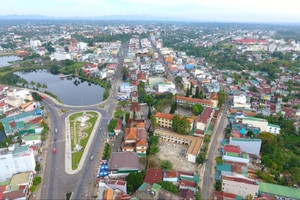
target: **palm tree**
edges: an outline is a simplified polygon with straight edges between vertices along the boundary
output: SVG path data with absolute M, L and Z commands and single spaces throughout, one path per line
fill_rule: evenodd
M 36 83 L 34 81 L 30 81 L 30 85 L 33 87 Z

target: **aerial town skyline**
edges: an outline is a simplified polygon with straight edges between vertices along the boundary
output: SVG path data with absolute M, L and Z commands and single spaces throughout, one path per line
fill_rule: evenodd
M 2 2 L 0 12 L 2 16 L 9 15 L 39 15 L 58 18 L 88 18 L 118 16 L 117 19 L 134 19 L 149 20 L 154 19 L 176 21 L 197 21 L 220 22 L 251 22 L 274 23 L 296 23 L 300 22 L 300 15 L 298 11 L 300 2 L 296 0 L 277 1 L 268 0 L 258 1 L 260 0 L 244 1 L 234 0 L 224 1 L 212 0 L 208 1 L 206 0 L 200 1 L 194 0 L 182 1 L 176 0 L 172 1 L 168 0 L 163 1 L 153 0 L 146 0 L 142 1 L 134 0 L 114 0 L 110 1 L 106 0 L 99 1 L 93 0 L 69 0 L 61 1 L 55 0 L 46 2 L 34 0 L 22 1 L 16 0 Z

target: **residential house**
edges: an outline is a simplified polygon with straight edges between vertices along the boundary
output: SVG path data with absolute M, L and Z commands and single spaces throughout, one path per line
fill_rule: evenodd
M 210 122 L 214 114 L 214 109 L 210 107 L 205 107 L 203 111 L 199 116 L 197 120 L 195 128 L 196 128 L 194 135 L 197 136 L 204 137 L 204 134 L 200 134 L 205 132 L 210 124 Z
M 260 194 L 265 194 L 273 196 L 277 197 L 275 198 L 278 199 L 286 199 L 293 200 L 300 199 L 300 190 L 296 188 L 289 187 L 278 185 L 273 184 L 269 183 L 261 182 L 259 182 L 258 181 Z
M 144 181 L 145 182 L 150 184 L 157 183 L 161 182 L 163 179 L 163 170 L 161 169 L 157 169 L 151 168 L 147 170 L 146 175 Z
M 239 146 L 240 150 L 250 154 L 255 154 L 253 155 L 259 156 L 260 151 L 262 142 L 261 139 L 251 138 L 252 139 L 240 138 L 234 138 L 230 137 L 229 144 L 232 145 Z

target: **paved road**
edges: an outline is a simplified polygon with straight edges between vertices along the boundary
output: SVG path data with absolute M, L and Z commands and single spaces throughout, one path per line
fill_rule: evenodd
M 213 197 L 212 194 L 214 186 L 214 174 L 215 174 L 213 170 L 215 170 L 214 166 L 215 162 L 216 155 L 220 141 L 221 138 L 225 128 L 228 123 L 227 114 L 227 112 L 229 108 L 229 101 L 227 101 L 223 108 L 223 110 L 220 114 L 219 118 L 220 120 L 218 124 L 216 125 L 214 134 L 211 143 L 210 147 L 208 151 L 207 160 L 205 165 L 205 169 L 203 178 L 202 193 L 202 199 L 207 200 L 205 199 L 210 199 Z
M 57 103 L 56 101 L 50 98 L 43 100 L 43 105 L 45 108 L 46 112 L 50 113 L 50 131 L 45 151 L 47 153 L 47 157 L 43 182 L 41 199 L 64 199 L 66 193 L 73 192 L 72 199 L 81 199 L 89 197 L 89 188 L 93 182 L 96 170 L 101 156 L 99 150 L 106 137 L 104 133 L 109 120 L 112 117 L 113 111 L 117 105 L 116 96 L 118 92 L 118 87 L 121 81 L 122 77 L 121 69 L 123 65 L 125 55 L 127 55 L 128 47 L 128 41 L 121 49 L 123 55 L 119 57 L 118 68 L 115 75 L 109 98 L 105 101 L 95 105 L 83 106 L 70 106 Z M 97 132 L 89 150 L 83 169 L 79 173 L 72 175 L 68 175 L 65 171 L 64 167 L 65 159 L 65 138 L 64 131 L 65 127 L 64 122 L 66 117 L 71 113 L 83 111 L 83 109 L 88 110 L 94 110 L 99 112 L 103 115 L 98 128 L 97 126 Z M 59 110 L 63 108 L 68 109 L 67 113 L 63 114 Z M 52 152 L 53 147 L 57 149 L 57 153 L 53 156 Z M 55 128 L 58 128 L 58 134 L 54 132 Z M 95 159 L 90 160 L 90 156 L 95 156 Z M 100 105 L 105 106 L 105 109 L 99 108 Z M 100 131 L 100 127 L 102 127 L 102 131 Z

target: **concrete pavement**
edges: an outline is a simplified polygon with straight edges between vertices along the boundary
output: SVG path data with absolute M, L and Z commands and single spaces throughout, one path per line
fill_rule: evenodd
M 102 116 L 100 112 L 89 110 L 84 111 L 87 112 L 96 112 L 98 115 L 98 117 L 96 121 L 93 129 L 90 136 L 88 141 L 86 145 L 83 153 L 77 168 L 74 171 L 72 168 L 72 158 L 71 139 L 70 124 L 69 117 L 72 115 L 80 112 L 73 113 L 68 115 L 65 120 L 65 169 L 66 173 L 71 175 L 79 172 L 83 167 L 84 163 L 86 160 L 88 153 L 90 149 L 91 144 L 93 140 L 97 130 Z

